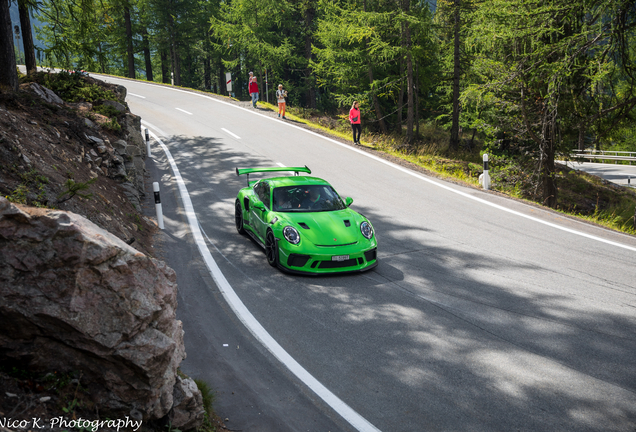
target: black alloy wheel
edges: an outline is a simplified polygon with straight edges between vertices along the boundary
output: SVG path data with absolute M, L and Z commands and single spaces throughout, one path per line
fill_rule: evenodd
M 266 235 L 265 251 L 268 263 L 271 266 L 276 267 L 278 263 L 278 256 L 277 245 L 273 233 L 270 229 Z
M 235 221 L 237 232 L 240 234 L 245 234 L 246 232 L 243 225 L 244 222 L 243 217 L 243 213 L 240 202 L 236 199 L 235 208 Z

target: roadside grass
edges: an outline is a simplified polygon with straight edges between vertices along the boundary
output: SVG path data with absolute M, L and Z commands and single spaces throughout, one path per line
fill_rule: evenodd
M 323 120 L 332 118 L 324 116 L 322 122 L 318 119 L 313 119 L 310 113 L 316 111 L 292 107 L 287 106 L 285 115 L 287 119 L 327 133 L 338 138 L 352 141 L 352 136 L 348 128 L 338 127 L 335 121 Z M 273 111 L 276 113 L 278 112 L 278 106 L 270 103 L 259 101 L 258 104 L 259 107 Z
M 202 395 L 203 405 L 205 412 L 204 420 L 202 426 L 198 428 L 198 432 L 215 432 L 223 430 L 227 430 L 222 420 L 215 412 L 213 408 L 213 404 L 215 399 L 215 394 L 211 387 L 204 381 L 200 379 L 193 379 Z

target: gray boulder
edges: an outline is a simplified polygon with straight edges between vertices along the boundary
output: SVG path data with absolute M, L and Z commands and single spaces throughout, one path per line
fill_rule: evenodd
M 173 412 L 173 427 L 199 426 L 198 417 L 202 408 L 200 392 L 177 377 L 177 368 L 185 356 L 182 325 L 176 318 L 177 292 L 175 272 L 162 262 L 146 256 L 81 216 L 68 212 L 15 206 L 0 196 L 0 329 L 0 359 L 19 361 L 25 368 L 43 371 L 79 371 L 102 414 L 108 416 L 123 416 L 138 410 L 145 420 L 161 419 Z M 179 399 L 175 405 L 175 395 L 183 395 Z
M 107 100 L 102 101 L 103 105 L 110 106 L 116 109 L 119 113 L 123 113 L 127 110 L 126 106 L 119 102 L 115 101 Z
M 46 102 L 51 103 L 62 105 L 64 104 L 64 101 L 56 94 L 51 90 L 34 82 L 27 84 L 29 90 L 37 95 L 46 101 Z
M 202 395 L 194 381 L 190 378 L 184 379 L 177 375 L 177 381 L 174 387 L 173 398 L 173 407 L 169 415 L 172 425 L 179 424 L 181 429 L 186 430 L 195 428 L 202 423 L 205 413 L 203 406 L 203 402 Z

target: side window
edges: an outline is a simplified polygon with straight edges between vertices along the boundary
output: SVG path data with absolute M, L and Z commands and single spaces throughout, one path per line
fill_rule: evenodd
M 257 189 L 255 191 L 263 204 L 269 209 L 270 205 L 270 185 L 266 182 L 259 182 L 260 187 Z
M 255 184 L 254 183 L 253 189 L 255 194 L 260 198 L 260 192 L 262 185 L 262 181 L 261 183 L 260 181 Z

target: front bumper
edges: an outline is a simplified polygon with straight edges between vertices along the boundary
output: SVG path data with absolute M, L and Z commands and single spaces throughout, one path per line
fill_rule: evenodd
M 316 275 L 323 274 L 363 272 L 371 269 L 378 265 L 377 254 L 377 243 L 373 242 L 363 246 L 362 245 L 338 247 L 316 247 L 309 251 L 290 247 L 288 248 L 283 245 L 289 245 L 283 240 L 279 242 L 279 267 L 283 270 L 291 273 Z M 343 256 L 348 254 L 348 259 L 334 261 L 333 256 Z

